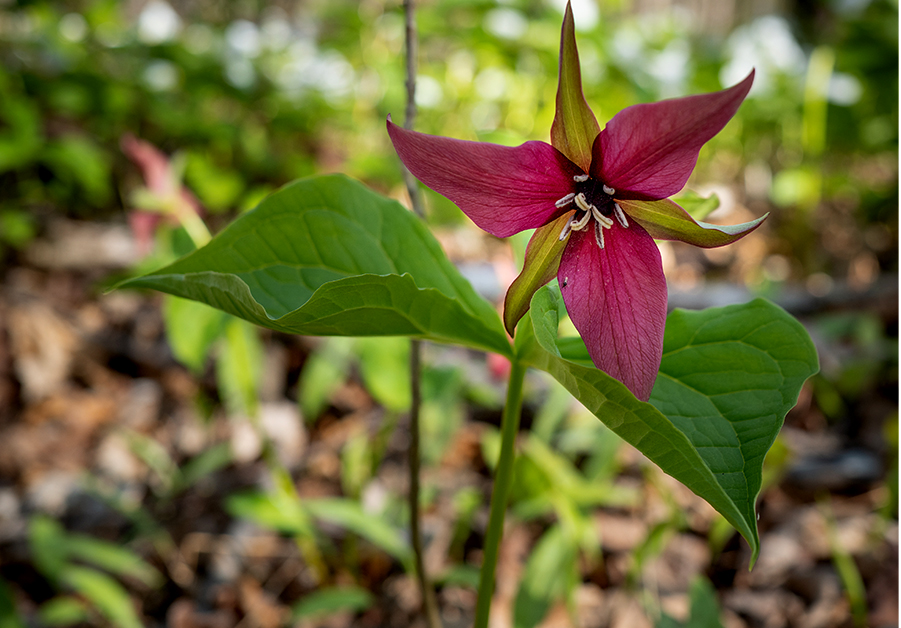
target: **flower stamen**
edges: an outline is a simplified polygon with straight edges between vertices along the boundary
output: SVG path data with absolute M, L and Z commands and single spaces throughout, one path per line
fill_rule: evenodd
M 614 203 L 614 214 L 619 222 L 624 228 L 628 228 L 628 222 L 624 212 L 618 203 Z
M 604 184 L 602 190 L 603 188 L 604 193 L 611 196 L 615 193 L 615 189 Z
M 575 193 L 570 193 L 555 202 L 555 206 L 559 208 L 565 207 L 566 205 L 570 204 L 576 195 Z
M 577 175 L 573 176 L 573 180 L 580 183 L 586 181 L 590 178 L 588 174 L 580 174 L 582 175 Z
M 605 246 L 603 233 L 604 229 L 600 222 L 595 222 L 595 236 L 596 242 L 599 248 L 603 250 Z
M 579 231 L 585 228 L 592 217 L 592 211 L 587 211 L 580 219 L 576 220 L 574 217 L 570 224 L 571 224 L 573 230 Z
M 575 203 L 579 209 L 586 212 L 590 212 L 594 206 L 588 203 L 587 199 L 584 193 L 579 192 L 574 199 Z
M 612 228 L 613 222 L 609 217 L 605 216 L 593 205 L 591 207 L 593 216 L 595 220 L 602 224 L 603 228 Z

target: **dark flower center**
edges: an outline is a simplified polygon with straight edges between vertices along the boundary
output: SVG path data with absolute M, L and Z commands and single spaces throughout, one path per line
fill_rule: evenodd
M 623 211 L 613 198 L 614 190 L 599 180 L 591 178 L 588 174 L 574 175 L 575 190 L 557 201 L 555 205 L 559 208 L 575 205 L 576 211 L 564 227 L 559 236 L 559 240 L 564 240 L 573 231 L 581 231 L 593 224 L 596 242 L 601 250 L 605 247 L 603 230 L 613 228 L 614 221 L 611 216 L 615 217 L 617 222 L 624 228 L 628 228 L 628 222 Z
M 590 177 L 584 181 L 576 181 L 575 186 L 575 190 L 576 194 L 583 193 L 589 205 L 593 205 L 599 210 L 601 214 L 608 217 L 612 215 L 614 211 L 614 201 L 612 196 L 604 190 L 606 186 L 602 181 Z

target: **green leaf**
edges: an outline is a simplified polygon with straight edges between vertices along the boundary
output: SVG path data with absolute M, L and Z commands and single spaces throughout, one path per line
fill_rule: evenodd
M 169 296 L 164 301 L 163 314 L 167 339 L 175 357 L 196 374 L 201 374 L 212 344 L 220 335 L 226 318 L 225 314 L 200 302 Z
M 337 391 L 347 378 L 352 357 L 353 339 L 339 338 L 328 338 L 318 346 L 304 365 L 298 386 L 298 399 L 304 419 L 309 423 L 314 422 L 326 408 L 333 394 Z
M 25 624 L 17 612 L 13 593 L 6 581 L 0 578 L 0 628 L 24 628 Z
M 704 197 L 693 191 L 685 189 L 676 196 L 671 199 L 681 207 L 693 218 L 699 221 L 703 220 L 720 206 L 720 200 L 717 194 L 713 193 L 706 197 Z
M 546 287 L 533 298 L 531 312 L 532 326 L 521 326 L 516 349 L 525 362 L 549 372 L 608 427 L 712 505 L 749 541 L 755 561 L 759 548 L 754 505 L 760 490 L 763 458 L 774 441 L 787 411 L 795 404 L 803 382 L 818 370 L 816 351 L 806 331 L 796 320 L 772 303 L 759 299 L 747 304 L 690 312 L 677 310 L 668 317 L 661 370 L 649 403 L 639 402 L 621 383 L 591 366 L 582 342 L 557 342 L 558 294 Z
M 401 561 L 408 570 L 412 572 L 412 550 L 400 531 L 381 518 L 365 512 L 358 502 L 340 498 L 319 498 L 304 500 L 303 504 L 312 516 L 343 527 L 366 539 L 389 554 Z
M 131 577 L 150 587 L 162 585 L 163 579 L 160 573 L 133 551 L 125 547 L 121 547 L 105 541 L 84 535 L 70 534 L 66 540 L 68 551 L 70 557 L 92 565 L 119 576 Z
M 312 592 L 293 605 L 293 619 L 316 619 L 325 617 L 342 611 L 357 612 L 367 609 L 372 605 L 374 599 L 371 593 L 365 589 L 353 586 L 322 589 Z
M 410 382 L 410 367 L 409 363 L 410 345 L 409 340 L 402 338 L 365 338 L 355 341 L 356 349 L 359 354 L 361 374 L 366 388 L 380 404 L 393 411 L 400 412 L 409 408 L 411 403 Z
M 716 592 L 712 585 L 706 578 L 699 576 L 692 580 L 690 587 L 690 616 L 688 621 L 684 624 L 664 614 L 660 618 L 655 625 L 655 628 L 722 628 L 723 626 L 719 618 L 720 610 Z
M 255 416 L 257 411 L 264 349 L 256 328 L 241 320 L 230 317 L 225 326 L 225 332 L 219 347 L 219 352 L 216 362 L 216 374 L 218 388 L 230 413 L 248 416 Z
M 513 623 L 515 628 L 529 628 L 539 625 L 554 603 L 569 593 L 577 580 L 578 553 L 576 544 L 564 534 L 562 527 L 558 524 L 549 529 L 537 543 L 527 562 L 514 603 L 514 619 Z
M 35 565 L 40 572 L 51 581 L 57 581 L 68 559 L 68 551 L 65 531 L 59 523 L 45 515 L 39 515 L 32 518 L 29 524 L 29 544 Z
M 233 457 L 231 445 L 227 441 L 209 447 L 181 466 L 176 481 L 173 491 L 179 491 L 187 489 L 203 478 L 231 464 Z
M 142 628 L 143 625 L 135 611 L 131 598 L 125 589 L 112 578 L 96 570 L 72 565 L 67 565 L 60 578 L 61 582 L 88 600 L 111 624 L 120 628 Z
M 82 601 L 72 596 L 65 595 L 53 598 L 44 603 L 39 607 L 38 616 L 42 624 L 48 626 L 70 626 L 90 621 L 91 615 L 89 610 Z M 6 628 L 3 624 L 0 618 L 0 628 Z
M 296 495 L 289 495 L 281 491 L 267 493 L 241 493 L 230 496 L 226 503 L 226 509 L 232 516 L 249 519 L 263 526 L 272 528 L 284 533 L 309 537 L 313 537 L 313 529 L 307 512 Z
M 341 174 L 300 180 L 285 187 L 263 201 L 258 208 L 240 217 L 206 246 L 156 273 L 124 282 L 121 286 L 152 288 L 208 304 L 262 326 L 284 332 L 311 335 L 378 336 L 411 336 L 511 355 L 509 343 L 493 307 L 480 297 L 447 259 L 439 245 L 421 221 L 397 203 L 379 195 Z
M 109 157 L 103 149 L 92 140 L 80 135 L 70 134 L 48 142 L 42 153 L 42 159 L 60 180 L 75 187 L 80 187 L 89 202 L 98 207 L 104 207 L 112 193 L 111 180 L 111 166 Z

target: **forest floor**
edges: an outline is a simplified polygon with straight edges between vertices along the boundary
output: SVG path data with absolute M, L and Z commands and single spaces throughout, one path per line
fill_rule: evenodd
M 0 585 L 0 626 L 46 625 L 51 601 L 67 596 L 88 609 L 74 625 L 108 625 L 111 611 L 91 607 L 91 595 L 55 576 L 35 545 L 36 521 L 56 520 L 70 537 L 105 540 L 142 558 L 163 577 L 144 579 L 112 570 L 144 625 L 176 628 L 250 626 L 423 626 L 414 578 L 383 547 L 354 537 L 332 521 L 316 521 L 320 550 L 312 550 L 295 536 L 242 515 L 231 497 L 251 491 L 272 491 L 280 468 L 288 471 L 300 499 L 349 498 L 367 512 L 385 512 L 385 504 L 402 504 L 406 488 L 406 415 L 395 416 L 378 404 L 353 366 L 330 392 L 318 416 L 300 416 L 297 385 L 321 341 L 264 332 L 264 376 L 257 422 L 224 412 L 211 368 L 199 376 L 177 363 L 167 345 L 159 295 L 102 291 L 103 281 L 130 265 L 128 232 L 122 226 L 67 223 L 49 230 L 0 275 Z M 692 582 L 700 575 L 713 584 L 725 628 L 898 626 L 897 419 L 897 360 L 893 382 L 864 385 L 835 421 L 824 409 L 830 398 L 808 384 L 782 430 L 759 504 L 761 557 L 749 571 L 750 549 L 705 502 L 657 470 L 629 445 L 618 444 L 612 487 L 626 497 L 586 512 L 601 552 L 578 557 L 578 579 L 569 586 L 569 602 L 553 603 L 539 625 L 630 628 L 702 624 L 691 604 Z M 437 580 L 438 600 L 445 626 L 466 626 L 472 620 L 475 596 L 470 577 L 479 564 L 492 481 L 483 441 L 497 430 L 503 382 L 492 377 L 484 355 L 429 345 L 424 358 L 464 381 L 458 390 L 483 392 L 463 396 L 461 419 L 430 454 L 423 473 L 426 568 Z M 496 628 L 510 627 L 528 558 L 555 518 L 523 516 L 515 508 L 508 514 L 491 623 Z M 897 290 L 857 299 L 853 310 L 875 316 L 885 329 L 897 324 Z M 313 591 L 343 585 L 363 595 L 316 614 L 298 610 Z M 521 446 L 549 391 L 548 382 L 536 374 L 528 380 Z M 824 372 L 858 355 L 846 343 L 815 334 Z M 385 444 L 366 472 L 352 471 L 352 453 L 360 437 Z M 11 601 L 21 622 L 4 623 L 4 600 Z M 476 496 L 468 511 L 459 495 Z

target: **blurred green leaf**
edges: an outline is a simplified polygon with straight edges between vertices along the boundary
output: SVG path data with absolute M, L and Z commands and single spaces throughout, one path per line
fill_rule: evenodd
M 72 596 L 65 595 L 53 598 L 42 604 L 38 610 L 38 616 L 43 624 L 49 626 L 70 626 L 89 621 L 91 617 L 90 611 L 86 606 L 84 602 Z M 4 626 L 1 621 L 0 626 Z
M 229 316 L 225 324 L 224 334 L 219 343 L 216 364 L 216 373 L 218 388 L 225 404 L 231 414 L 251 417 L 256 415 L 259 402 L 259 388 L 262 375 L 262 366 L 264 349 L 257 328 L 243 320 Z
M 175 490 L 179 491 L 189 488 L 204 477 L 229 465 L 233 459 L 231 445 L 227 443 L 220 443 L 207 448 L 186 463 L 182 464 L 179 470 L 179 475 Z
M 683 190 L 679 195 L 671 199 L 678 204 L 696 220 L 702 221 L 720 206 L 720 198 L 714 193 L 704 197 L 690 190 Z
M 724 628 L 719 618 L 720 608 L 715 589 L 705 577 L 697 576 L 691 582 L 689 591 L 690 601 L 690 616 L 687 622 L 683 624 L 668 616 L 664 613 L 656 624 L 656 628 Z
M 156 587 L 161 585 L 163 581 L 161 574 L 138 555 L 128 548 L 88 536 L 71 534 L 66 537 L 67 552 L 69 557 L 105 570 L 115 575 L 133 578 L 150 587 Z
M 25 98 L 13 97 L 0 91 L 0 96 L 3 100 L 3 106 L 0 110 L 0 173 L 29 165 L 37 156 L 43 144 L 40 115 L 37 107 L 34 102 Z
M 374 599 L 371 593 L 363 588 L 347 586 L 319 589 L 308 594 L 292 606 L 294 619 L 321 619 L 339 612 L 348 612 L 355 613 L 369 608 L 372 604 Z
M 139 618 L 135 610 L 135 604 L 126 590 L 112 578 L 96 570 L 68 564 L 60 574 L 60 582 L 88 600 L 111 624 L 119 628 L 143 628 L 143 623 Z
M 478 568 L 472 565 L 454 564 L 444 572 L 435 576 L 433 580 L 435 583 L 447 586 L 451 586 L 455 585 L 477 590 L 480 577 Z
M 60 524 L 46 516 L 40 515 L 32 518 L 29 524 L 29 544 L 35 565 L 40 572 L 51 581 L 58 581 L 68 559 L 68 554 L 65 535 L 65 531 Z
M 218 212 L 235 208 L 245 189 L 245 183 L 241 175 L 235 170 L 219 168 L 207 154 L 193 151 L 189 153 L 185 176 L 186 183 L 197 195 L 203 206 L 214 212 Z
M 819 173 L 811 168 L 799 167 L 779 171 L 774 178 L 771 193 L 772 200 L 781 207 L 799 206 L 805 208 L 811 208 L 819 201 L 820 195 L 821 177 Z
M 310 356 L 301 373 L 298 385 L 298 400 L 305 421 L 312 422 L 316 420 L 327 406 L 332 396 L 348 378 L 354 342 L 347 338 L 336 337 L 324 339 Z
M 243 215 L 205 247 L 159 272 L 125 282 L 122 286 L 152 288 L 207 303 L 260 325 L 281 331 L 311 335 L 388 336 L 409 336 L 470 346 L 509 355 L 510 347 L 495 310 L 472 289 L 446 258 L 435 240 L 421 222 L 397 204 L 340 175 L 299 180 L 267 198 L 256 210 Z
M 133 453 L 155 473 L 157 481 L 155 488 L 158 493 L 166 495 L 171 492 L 177 481 L 179 471 L 178 466 L 164 446 L 157 440 L 139 432 L 131 431 L 126 434 L 129 446 Z
M 410 408 L 410 393 L 409 338 L 360 338 L 354 343 L 359 356 L 362 376 L 367 389 L 380 404 L 393 411 L 399 412 Z
M 18 249 L 22 248 L 26 245 L 36 236 L 37 232 L 36 219 L 26 211 L 12 210 L 0 210 L 0 243 L 8 244 L 12 247 Z
M 251 520 L 261 525 L 289 534 L 312 536 L 313 532 L 308 512 L 297 498 L 278 493 L 241 493 L 230 495 L 226 502 L 227 511 L 234 516 Z
M 392 526 L 382 518 L 366 512 L 359 503 L 351 500 L 338 498 L 319 498 L 304 500 L 304 505 L 312 516 L 340 526 L 366 539 L 403 563 L 408 570 L 412 572 L 412 551 L 400 530 Z
M 96 206 L 102 206 L 107 203 L 112 193 L 111 180 L 111 169 L 108 156 L 102 148 L 92 141 L 80 135 L 70 134 L 48 143 L 42 153 L 41 158 L 54 173 L 58 179 L 83 192 L 87 201 Z
M 200 374 L 204 367 L 212 345 L 222 332 L 227 316 L 222 312 L 200 302 L 167 295 L 163 302 L 163 314 L 167 339 L 175 357 L 196 374 Z
M 25 628 L 25 623 L 17 614 L 13 593 L 6 581 L 0 578 L 0 628 Z
M 371 444 L 371 436 L 365 431 L 359 431 L 347 440 L 341 452 L 341 484 L 345 495 L 354 498 L 358 498 L 366 482 L 371 476 L 373 450 Z
M 546 532 L 537 543 L 528 558 L 514 603 L 513 622 L 515 628 L 529 628 L 539 625 L 553 604 L 571 592 L 579 577 L 576 545 L 563 532 L 561 526 L 555 525 Z

